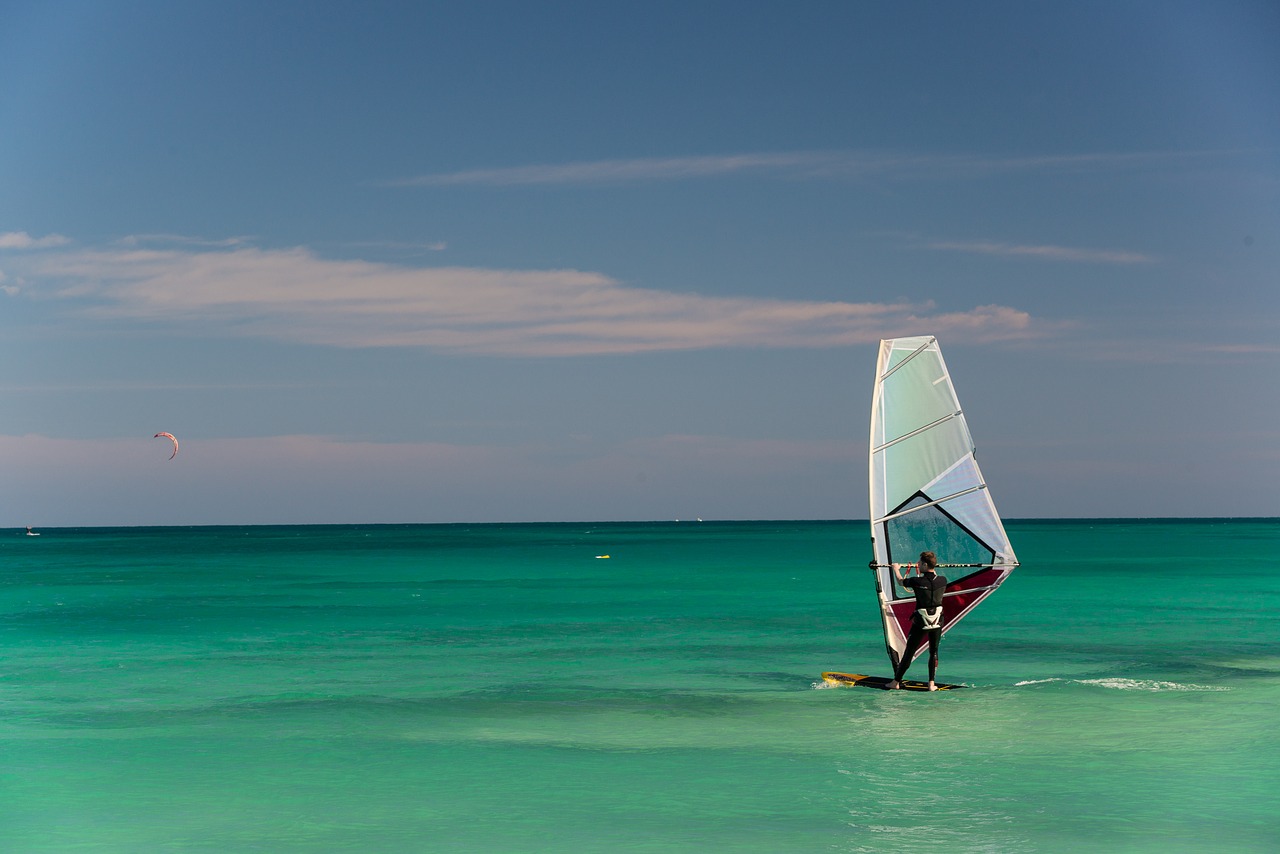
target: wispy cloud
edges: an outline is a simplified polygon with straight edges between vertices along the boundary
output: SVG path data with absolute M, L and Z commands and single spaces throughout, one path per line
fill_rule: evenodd
M 447 242 L 438 240 L 434 241 L 356 241 L 348 242 L 342 245 L 355 248 L 380 249 L 398 251 L 416 254 L 445 251 L 448 247 Z
M 737 174 L 760 174 L 794 178 L 853 180 L 875 178 L 905 179 L 972 179 L 1013 172 L 1073 172 L 1141 168 L 1231 152 L 1137 152 L 1007 157 L 899 153 L 872 151 L 801 151 L 791 152 L 618 159 L 491 168 L 432 173 L 381 182 L 385 186 L 418 187 L 465 186 L 588 185 L 685 180 Z
M 248 244 L 253 239 L 246 236 L 236 236 L 218 239 L 211 239 L 185 235 L 166 233 L 151 233 L 145 234 L 129 235 L 120 239 L 119 244 L 131 247 L 153 245 L 172 245 L 215 248 L 229 248 Z
M 972 339 L 1005 339 L 1031 336 L 1041 329 L 1026 312 L 1008 306 L 988 305 L 941 313 L 932 304 L 789 300 L 712 296 L 630 287 L 601 273 L 575 270 L 513 270 L 458 267 L 410 267 L 359 260 L 325 260 L 306 249 L 274 250 L 239 248 L 225 251 L 134 249 L 72 250 L 25 256 L 26 297 L 64 300 L 97 319 L 177 323 L 210 334 L 243 335 L 343 347 L 423 347 L 445 352 L 497 355 L 561 356 L 738 347 L 831 347 L 873 342 L 882 337 L 927 331 Z
M 1233 343 L 1229 344 L 1212 344 L 1200 345 L 1196 348 L 1201 352 L 1234 355 L 1271 355 L 1280 354 L 1280 344 L 1266 343 Z
M 1114 264 L 1141 264 L 1152 263 L 1157 259 L 1144 253 L 1122 250 L 1081 248 L 1042 244 L 1015 244 L 993 241 L 938 241 L 928 244 L 928 248 L 935 250 L 1010 257 L 1032 258 L 1053 261 L 1080 262 Z
M 793 153 L 789 154 L 756 154 L 608 160 L 471 170 L 448 173 L 429 174 L 387 182 L 391 186 L 425 186 L 480 185 L 500 186 L 550 184 L 590 184 L 697 178 L 744 172 L 791 171 L 831 164 L 836 156 L 814 153 Z
M 71 239 L 59 234 L 52 234 L 37 238 L 24 231 L 0 233 L 0 250 L 19 250 L 52 248 L 68 244 Z

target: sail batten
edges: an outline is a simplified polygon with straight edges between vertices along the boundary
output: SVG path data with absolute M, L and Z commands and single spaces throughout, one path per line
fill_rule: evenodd
M 914 351 L 905 357 L 886 372 L 880 375 L 881 382 L 894 373 L 930 346 L 930 344 L 934 343 L 935 339 L 929 338 Z
M 900 661 L 914 608 L 914 595 L 899 586 L 890 564 L 916 562 L 921 551 L 935 551 L 941 566 L 974 570 L 949 583 L 943 599 L 943 632 L 949 630 L 1001 584 L 1018 562 L 978 465 L 967 422 L 936 339 L 930 335 L 881 341 L 872 401 L 869 472 L 870 512 L 876 583 L 888 655 L 894 666 Z
M 931 423 L 918 428 L 904 435 L 898 437 L 889 441 L 877 448 L 873 448 L 873 453 L 881 451 L 898 443 L 912 438 L 933 428 L 945 423 L 953 418 L 958 417 L 963 414 L 960 412 L 956 412 L 945 416 Z
M 926 503 L 915 505 L 876 520 L 875 523 L 885 522 L 919 511 L 942 504 L 951 500 L 987 488 L 984 483 L 944 497 L 932 500 Z

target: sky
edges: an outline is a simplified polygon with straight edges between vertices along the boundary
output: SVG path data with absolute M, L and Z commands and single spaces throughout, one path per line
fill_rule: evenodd
M 675 3 L 0 2 L 0 527 L 25 526 L 867 518 L 867 423 L 879 339 L 932 333 L 941 342 L 993 496 L 1005 518 L 1280 515 L 1280 7 L 1268 2 Z

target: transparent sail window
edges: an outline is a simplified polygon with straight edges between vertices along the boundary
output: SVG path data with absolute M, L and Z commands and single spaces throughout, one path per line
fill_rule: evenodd
M 940 505 L 934 505 L 891 519 L 884 523 L 884 534 L 889 562 L 916 563 L 921 551 L 934 551 L 940 564 L 980 565 L 993 563 L 996 551 L 989 547 L 942 509 Z M 903 504 L 896 512 L 925 504 L 931 500 L 921 492 Z M 956 577 L 968 572 L 956 573 Z

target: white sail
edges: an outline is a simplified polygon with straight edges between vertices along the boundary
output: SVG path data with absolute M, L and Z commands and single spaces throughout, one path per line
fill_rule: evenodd
M 943 604 L 943 632 L 950 629 L 1005 579 L 1018 563 L 975 458 L 971 435 L 935 337 L 921 336 L 881 341 L 873 395 L 870 441 L 870 514 L 874 553 L 873 566 L 888 654 L 895 667 L 902 656 L 914 606 L 914 596 L 897 584 L 890 563 L 915 563 L 923 550 L 935 551 L 948 583 Z

